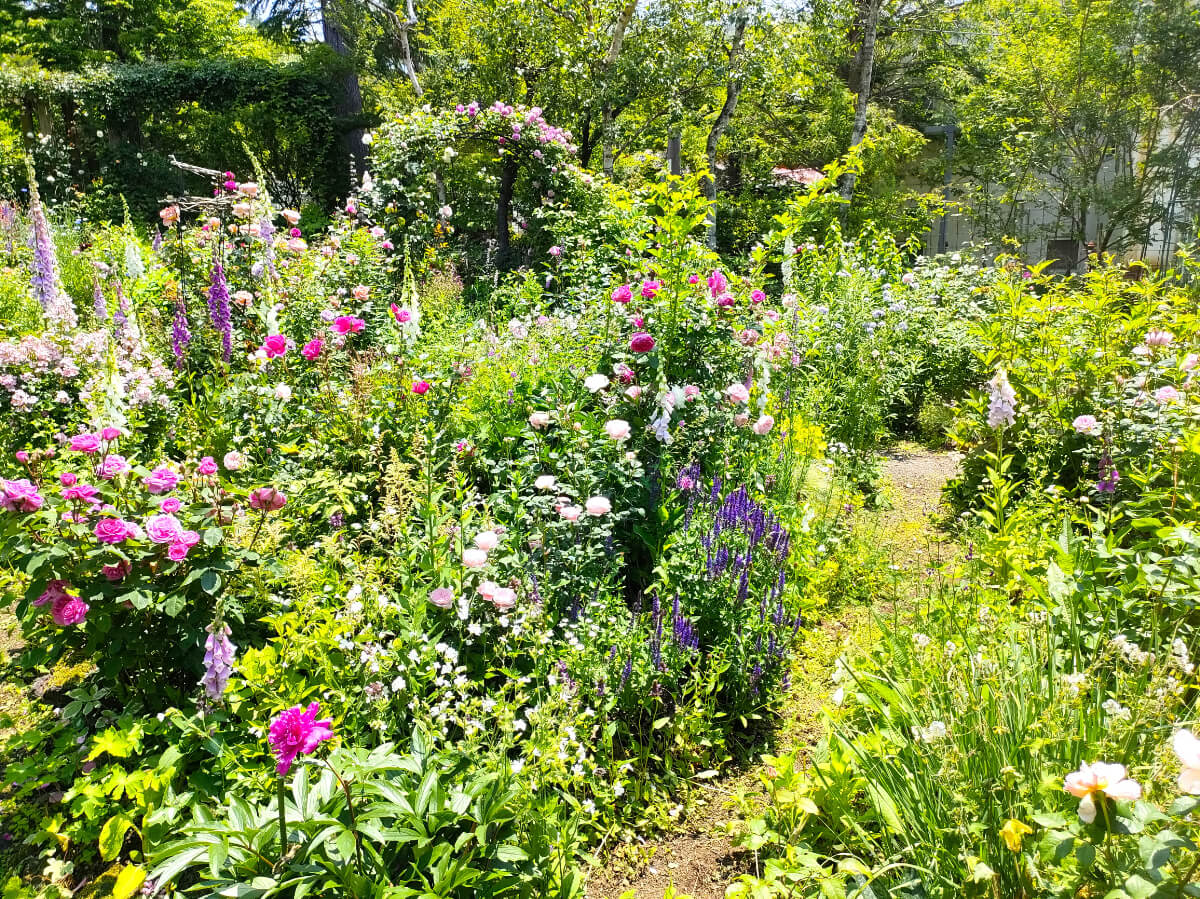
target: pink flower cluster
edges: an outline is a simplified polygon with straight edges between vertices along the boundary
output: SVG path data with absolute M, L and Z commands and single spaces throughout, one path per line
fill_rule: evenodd
M 36 606 L 50 605 L 52 620 L 61 627 L 78 625 L 84 621 L 90 607 L 80 597 L 70 592 L 70 586 L 65 580 L 52 580 L 47 585 L 45 591 L 32 603 Z

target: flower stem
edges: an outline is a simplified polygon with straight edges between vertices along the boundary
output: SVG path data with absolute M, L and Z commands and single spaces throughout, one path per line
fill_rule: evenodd
M 278 811 L 280 846 L 280 863 L 282 864 L 287 852 L 287 830 L 285 804 L 286 802 L 286 787 L 283 775 L 279 775 L 278 780 Z

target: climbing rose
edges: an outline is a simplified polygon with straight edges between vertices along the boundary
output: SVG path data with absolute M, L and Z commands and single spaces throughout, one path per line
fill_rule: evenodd
M 269 745 L 277 760 L 277 771 L 281 776 L 286 775 L 297 756 L 314 752 L 321 743 L 333 737 L 330 720 L 316 720 L 320 703 L 314 702 L 304 709 L 298 705 L 282 712 L 270 723 L 268 738 Z
M 181 502 L 178 498 L 172 497 L 168 497 L 161 501 L 159 508 L 163 513 L 173 514 L 179 511 L 182 506 Z
M 1096 795 L 1106 796 L 1116 800 L 1137 800 L 1141 795 L 1141 786 L 1134 781 L 1126 777 L 1126 769 L 1123 765 L 1098 762 L 1092 764 L 1082 763 L 1079 771 L 1067 775 L 1064 781 L 1064 790 L 1072 795 L 1081 799 L 1078 811 L 1080 818 L 1086 823 L 1091 823 L 1095 820 L 1097 812 Z
M 633 335 L 630 341 L 630 348 L 632 352 L 639 353 L 647 353 L 654 349 L 655 341 L 651 335 L 645 332 L 638 332 Z
M 81 502 L 93 505 L 100 505 L 102 501 L 99 497 L 99 492 L 97 488 L 89 484 L 76 484 L 61 491 L 62 497 L 69 502 Z
M 278 511 L 288 502 L 286 496 L 275 487 L 260 487 L 251 492 L 249 498 L 249 504 L 252 509 L 265 512 Z
M 747 403 L 749 400 L 749 390 L 745 385 L 739 382 L 736 382 L 726 387 L 725 394 L 729 402 L 735 404 Z
M 129 523 L 119 518 L 104 517 L 97 521 L 94 530 L 95 535 L 100 542 L 108 544 L 117 544 L 122 542 L 132 535 L 132 530 Z
M 198 543 L 200 539 L 200 535 L 195 530 L 186 530 L 181 533 L 178 539 L 170 544 L 167 555 L 170 560 L 175 561 L 182 561 L 187 555 L 190 549 Z

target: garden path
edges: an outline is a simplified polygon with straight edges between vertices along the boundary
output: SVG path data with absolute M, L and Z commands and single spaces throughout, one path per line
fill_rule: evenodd
M 957 469 L 958 454 L 932 450 L 913 443 L 899 443 L 881 458 L 888 508 L 866 514 L 866 525 L 890 558 L 896 586 L 892 595 L 878 597 L 873 606 L 857 605 L 840 609 L 838 613 L 804 634 L 798 648 L 793 688 L 776 741 L 778 751 L 813 743 L 821 734 L 820 710 L 832 689 L 829 676 L 839 655 L 870 640 L 878 621 L 896 615 L 905 598 L 914 594 L 924 573 L 951 559 L 956 549 L 950 537 L 936 526 L 941 516 L 941 488 Z M 604 855 L 603 864 L 590 873 L 587 896 L 591 899 L 660 899 L 672 884 L 679 895 L 701 899 L 723 899 L 726 886 L 755 865 L 752 855 L 733 846 L 731 834 L 739 831 L 736 797 L 741 794 L 757 802 L 760 792 L 757 766 L 733 773 L 704 787 L 690 805 L 676 832 L 654 841 L 622 845 Z

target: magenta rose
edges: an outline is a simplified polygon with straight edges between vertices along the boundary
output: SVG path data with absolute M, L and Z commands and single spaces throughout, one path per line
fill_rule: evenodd
M 89 484 L 76 484 L 61 491 L 62 498 L 70 502 L 78 502 L 87 503 L 93 505 L 99 505 L 101 502 L 98 489 L 94 486 Z
M 44 503 L 44 499 L 38 491 L 36 486 L 27 479 L 21 479 L 0 481 L 0 507 L 8 511 L 23 512 L 30 512 L 37 511 Z
M 309 361 L 314 361 L 320 357 L 325 342 L 320 338 L 315 338 L 305 344 L 301 351 L 303 357 Z
M 100 542 L 108 544 L 117 544 L 123 542 L 131 536 L 130 524 L 119 518 L 104 517 L 97 521 L 94 530 L 95 535 Z
M 168 497 L 161 502 L 159 506 L 160 510 L 165 513 L 173 514 L 179 511 L 182 506 L 182 502 L 178 498 L 172 497 Z
M 647 353 L 654 349 L 655 343 L 654 338 L 649 334 L 645 332 L 638 332 L 633 335 L 630 341 L 630 350 L 636 353 Z
M 48 582 L 44 591 L 37 599 L 33 601 L 33 605 L 38 607 L 54 603 L 61 598 L 69 596 L 69 583 L 61 579 L 56 579 Z
M 71 472 L 62 472 L 59 477 L 60 483 L 65 487 L 71 487 L 77 483 L 77 475 Z
M 354 316 L 340 316 L 335 319 L 332 328 L 333 332 L 340 335 L 345 335 L 361 331 L 365 326 L 365 321 Z
M 180 542 L 184 531 L 181 522 L 170 513 L 159 513 L 151 516 L 147 521 L 145 528 L 147 535 L 152 542 L 162 544 Z
M 269 335 L 264 341 L 262 348 L 268 358 L 276 358 L 274 357 L 285 355 L 288 349 L 288 343 L 287 338 L 283 335 L 276 334 L 274 335 Z
M 97 476 L 107 480 L 110 480 L 130 470 L 131 467 L 126 458 L 118 454 L 108 454 L 101 461 L 97 467 Z
M 414 394 L 423 395 L 429 390 L 431 385 L 426 381 L 422 380 L 414 383 L 412 389 Z
M 613 290 L 611 294 L 612 301 L 623 304 L 629 303 L 632 299 L 632 290 L 630 286 L 626 284 L 622 284 Z
M 172 490 L 179 484 L 180 476 L 171 469 L 165 466 L 161 466 L 153 470 L 143 483 L 150 494 L 162 494 Z
M 187 555 L 190 549 L 198 543 L 200 539 L 199 533 L 193 530 L 183 531 L 178 540 L 170 544 L 167 555 L 173 561 L 182 561 Z
M 70 450 L 88 453 L 94 453 L 99 450 L 101 441 L 97 435 L 85 433 L 73 436 L 70 440 Z
M 52 607 L 52 617 L 55 623 L 60 626 L 72 626 L 83 622 L 89 609 L 89 605 L 77 596 L 68 594 L 56 599 Z
M 641 287 L 641 294 L 643 298 L 652 299 L 662 287 L 661 283 L 656 280 L 646 280 Z
M 197 467 L 197 473 L 204 476 L 209 476 L 217 473 L 218 467 L 212 456 L 205 456 L 200 461 Z
M 132 567 L 131 563 L 127 560 L 122 560 L 116 564 L 102 566 L 102 575 L 111 582 L 119 582 L 129 573 Z
M 100 434 L 101 437 L 104 441 L 111 442 L 117 439 L 121 436 L 121 432 L 119 428 L 109 426 L 103 429 Z

